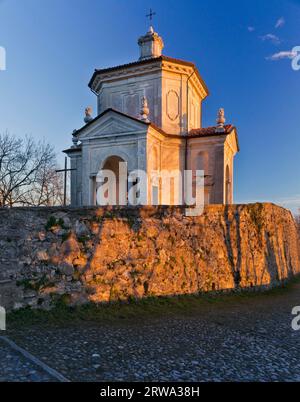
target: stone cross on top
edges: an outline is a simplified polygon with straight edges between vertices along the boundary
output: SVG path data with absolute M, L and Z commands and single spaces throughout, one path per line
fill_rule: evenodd
M 149 18 L 150 22 L 151 23 L 153 19 L 153 15 L 154 17 L 156 15 L 156 11 L 155 13 L 150 7 L 150 11 L 149 14 L 146 15 L 147 18 Z

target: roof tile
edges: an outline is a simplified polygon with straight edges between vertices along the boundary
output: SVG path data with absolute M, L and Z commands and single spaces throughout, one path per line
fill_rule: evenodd
M 226 135 L 230 133 L 233 130 L 234 126 L 230 124 L 229 125 L 225 125 L 224 128 L 225 129 L 224 133 L 220 132 L 216 132 L 217 128 L 216 126 L 210 126 L 212 127 L 193 129 L 191 130 L 188 135 L 190 137 L 204 136 L 215 135 L 222 135 L 222 134 Z

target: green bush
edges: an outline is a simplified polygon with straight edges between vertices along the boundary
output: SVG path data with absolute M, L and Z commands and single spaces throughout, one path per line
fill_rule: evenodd
M 56 226 L 56 218 L 54 216 L 50 216 L 45 226 L 45 228 L 47 231 L 51 230 L 52 227 Z

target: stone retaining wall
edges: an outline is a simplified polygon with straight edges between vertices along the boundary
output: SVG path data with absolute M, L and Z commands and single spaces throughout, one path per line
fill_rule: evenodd
M 300 273 L 299 260 L 299 249 L 296 225 L 290 212 L 272 204 L 255 204 L 251 205 L 227 206 L 216 205 L 206 207 L 202 217 L 184 217 L 184 208 L 177 207 L 105 208 L 24 208 L 0 209 L 0 304 L 9 309 L 15 309 L 27 306 L 49 308 L 57 303 L 78 304 L 89 302 L 104 302 L 151 296 L 172 295 L 268 285 L 273 286 Z

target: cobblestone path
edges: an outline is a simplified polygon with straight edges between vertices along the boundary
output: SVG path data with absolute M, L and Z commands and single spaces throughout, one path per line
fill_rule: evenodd
M 45 382 L 54 381 L 53 377 L 36 365 L 29 360 L 25 358 L 17 352 L 10 346 L 4 341 L 0 340 L 0 382 L 6 381 L 23 382 Z
M 300 332 L 293 331 L 291 327 L 292 316 L 291 311 L 294 306 L 300 305 L 300 284 L 294 284 L 291 289 L 273 294 L 265 294 L 254 297 L 241 297 L 227 301 L 200 305 L 197 310 L 189 311 L 188 302 L 183 313 L 170 315 L 166 312 L 155 318 L 142 317 L 131 321 L 124 319 L 112 323 L 104 322 L 81 322 L 56 328 L 36 326 L 8 331 L 8 335 L 20 345 L 73 381 L 144 381 L 300 381 Z M 33 373 L 32 368 L 20 361 L 4 346 L 0 358 L 2 369 L 7 361 L 8 368 L 1 372 L 1 379 L 10 379 L 17 375 L 19 380 L 38 379 L 38 373 Z M 48 380 L 41 375 L 40 380 Z

